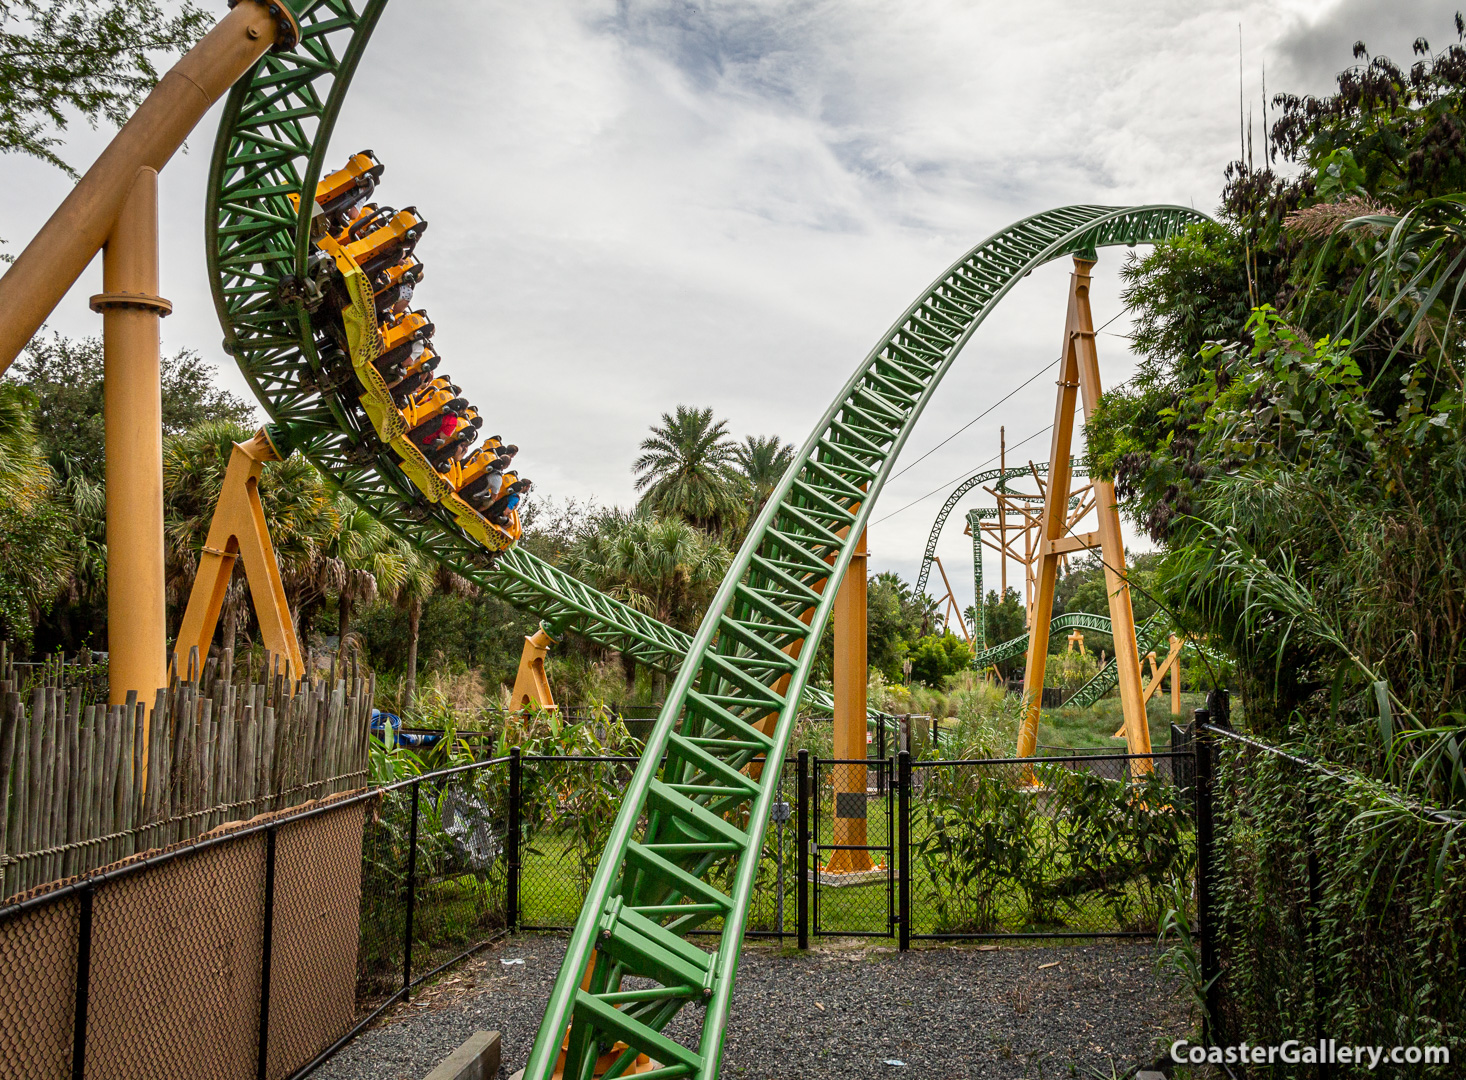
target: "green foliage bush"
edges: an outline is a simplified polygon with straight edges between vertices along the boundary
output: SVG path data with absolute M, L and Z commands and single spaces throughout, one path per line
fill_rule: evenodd
M 930 687 L 941 687 L 950 676 L 971 668 L 973 656 L 972 650 L 961 638 L 950 632 L 939 634 L 932 634 L 919 639 L 907 655 L 911 663 L 911 678 Z M 945 716 L 945 706 L 941 712 Z
M 1023 919 L 1009 929 L 1042 930 L 1060 928 L 1085 909 L 1102 903 L 1121 929 L 1155 928 L 1162 913 L 1170 881 L 1189 878 L 1194 862 L 1194 834 L 1180 792 L 1155 772 L 1130 785 L 1085 771 L 1053 766 L 1035 766 L 1033 786 L 1022 772 L 985 766 L 940 766 L 924 770 L 927 782 L 916 807 L 914 858 L 925 900 L 934 908 L 941 930 L 984 933 L 998 928 L 1005 901 L 1021 900 Z
M 1218 858 L 1216 879 L 1217 951 L 1221 967 L 1219 1041 L 1268 1043 L 1320 1033 L 1344 1045 L 1448 1045 L 1457 1062 L 1439 1067 L 1418 1066 L 1411 1076 L 1459 1077 L 1460 1034 L 1466 1029 L 1466 866 L 1457 847 L 1460 816 L 1428 812 L 1385 784 L 1348 774 L 1328 775 L 1274 756 L 1223 748 L 1217 772 Z M 1257 1076 L 1293 1077 L 1296 1071 L 1259 1069 Z

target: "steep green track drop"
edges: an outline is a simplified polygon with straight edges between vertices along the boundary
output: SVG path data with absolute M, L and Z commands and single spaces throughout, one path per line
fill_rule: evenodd
M 1030 270 L 1050 260 L 1112 244 L 1148 243 L 1172 235 L 1203 216 L 1181 207 L 1119 208 L 1079 205 L 1021 220 L 972 249 L 917 299 L 861 364 L 800 451 L 750 532 L 695 638 L 629 787 L 572 937 L 525 1074 L 526 1080 L 549 1080 L 567 1028 L 570 1036 L 564 1076 L 588 1080 L 597 1055 L 619 1041 L 630 1045 L 608 1076 L 627 1068 L 638 1051 L 662 1063 L 658 1076 L 716 1076 L 762 838 L 799 699 L 816 652 L 803 647 L 823 631 L 858 535 L 917 418 L 965 342 L 999 300 Z M 688 1001 L 705 1006 L 698 1037 L 687 1045 L 670 1041 L 660 1031 Z M 725 930 L 711 954 L 685 940 L 686 932 L 716 918 Z M 660 988 L 624 991 L 624 979 L 651 978 Z M 593 956 L 597 957 L 588 991 L 579 987 Z M 764 762 L 757 780 L 746 767 L 757 758 Z
M 309 218 L 299 216 L 289 198 L 293 193 L 309 206 L 329 152 L 330 135 L 354 73 L 386 1 L 295 0 L 303 40 L 295 52 L 267 54 L 227 99 L 213 154 L 206 221 L 208 263 L 215 302 L 230 352 L 271 419 L 285 429 L 291 441 L 332 483 L 408 541 L 493 594 L 553 624 L 629 654 L 654 667 L 673 673 L 690 647 L 691 637 L 607 596 L 515 547 L 490 570 L 482 547 L 458 528 L 449 512 L 423 499 L 401 470 L 392 451 L 377 442 L 363 414 L 349 407 L 318 356 L 303 299 L 310 251 Z

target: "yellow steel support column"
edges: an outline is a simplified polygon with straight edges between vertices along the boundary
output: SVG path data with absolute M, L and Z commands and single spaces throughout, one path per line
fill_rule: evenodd
M 1097 515 L 1097 529 L 1109 604 L 1119 687 L 1129 754 L 1148 754 L 1152 751 L 1145 703 L 1142 697 L 1142 680 L 1134 617 L 1126 573 L 1126 562 L 1117 503 L 1112 481 L 1092 478 Z M 1076 357 L 1085 420 L 1093 414 L 1102 395 L 1095 333 L 1090 304 L 1090 272 L 1094 261 L 1076 258 L 1070 304 L 1075 324 L 1069 340 Z M 1133 761 L 1133 772 L 1151 772 L 1151 761 Z
M 1050 454 L 1050 469 L 1041 529 L 1040 564 L 1032 611 L 1042 615 L 1031 620 L 1024 678 L 1024 710 L 1017 743 L 1017 757 L 1031 757 L 1035 750 L 1050 634 L 1050 617 L 1054 600 L 1059 553 L 1049 550 L 1048 542 L 1062 537 L 1067 520 L 1068 503 L 1072 477 L 1070 456 L 1078 395 L 1078 366 L 1071 340 L 1075 317 L 1074 288 L 1072 281 L 1066 325 Z
M 533 635 L 525 637 L 521 658 L 512 693 L 512 707 L 516 709 L 527 709 L 533 707 L 544 709 L 557 709 L 545 672 L 545 663 L 550 645 L 557 642 L 541 625 Z
M 867 750 L 867 535 L 862 531 L 834 604 L 833 755 L 836 759 L 866 759 Z M 831 767 L 834 795 L 833 844 L 861 847 L 867 844 L 867 768 L 863 765 L 839 765 Z M 823 870 L 827 873 L 854 873 L 874 868 L 867 850 L 835 850 Z
M 91 298 L 91 307 L 103 315 L 104 363 L 104 399 L 109 674 L 109 699 L 114 704 L 124 703 L 128 691 L 136 691 L 140 700 L 152 702 L 157 690 L 167 685 L 161 426 L 160 320 L 172 307 L 158 295 L 158 175 L 151 167 L 138 170 L 103 252 L 103 293 Z
M 236 559 L 242 558 L 265 648 L 287 659 L 294 679 L 304 675 L 302 658 L 257 486 L 264 464 L 281 457 L 263 430 L 246 443 L 235 443 L 175 647 L 175 663 L 179 672 L 185 674 L 191 648 L 198 647 L 200 661 L 207 656 Z
M 1073 436 L 1076 396 L 1082 400 L 1085 418 L 1090 417 L 1102 394 L 1089 293 L 1093 260 L 1075 256 L 1071 279 L 1042 531 L 1038 552 L 1040 565 L 1025 673 L 1025 708 L 1016 751 L 1019 757 L 1033 756 L 1035 748 L 1049 640 L 1049 626 L 1059 562 L 1066 553 L 1098 545 L 1103 560 L 1128 752 L 1147 755 L 1151 750 L 1131 601 L 1124 573 L 1125 559 L 1117 506 L 1112 483 L 1095 479 L 1093 484 L 1098 522 L 1097 535 L 1067 537 Z M 1133 762 L 1134 771 L 1149 771 L 1150 762 Z

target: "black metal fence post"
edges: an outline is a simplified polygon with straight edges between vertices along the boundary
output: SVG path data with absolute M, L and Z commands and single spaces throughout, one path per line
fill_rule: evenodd
M 797 888 L 797 921 L 798 949 L 807 950 L 809 946 L 809 863 L 810 844 L 808 804 L 809 798 L 809 753 L 807 749 L 800 749 L 797 754 L 796 796 L 797 812 L 798 873 Z
M 1194 737 L 1195 763 L 1197 858 L 1197 932 L 1199 956 L 1206 1008 L 1203 1020 L 1203 1040 L 1206 1045 L 1216 1045 L 1217 1033 L 1218 971 L 1215 953 L 1215 940 L 1212 913 L 1212 876 L 1211 865 L 1214 855 L 1214 808 L 1212 735 L 1204 728 L 1210 720 L 1210 713 L 1206 709 L 1195 710 Z
M 1321 927 L 1322 885 L 1315 833 L 1318 824 L 1317 811 L 1312 788 L 1305 784 L 1301 786 L 1303 796 L 1304 827 L 1307 838 L 1306 870 L 1308 879 L 1308 959 L 1312 998 L 1315 1041 L 1321 1045 L 1325 1034 L 1322 1002 L 1323 994 L 1319 976 Z M 1333 1071 L 1329 1062 L 1320 1061 L 1317 1068 L 1317 1080 L 1330 1080 Z
M 85 1073 L 85 1057 L 87 1034 L 87 1020 L 89 993 L 91 941 L 92 937 L 94 886 L 88 884 L 79 894 L 79 913 L 72 1053 L 72 1080 L 83 1080 Z
M 520 922 L 520 884 L 521 876 L 520 855 L 521 825 L 520 821 L 522 770 L 521 751 L 518 746 L 510 747 L 506 853 L 506 922 L 510 932 L 517 932 Z
M 899 950 L 909 950 L 911 930 L 910 877 L 910 815 L 911 759 L 909 752 L 904 750 L 898 755 L 898 771 L 897 787 L 898 801 L 897 843 Z
M 413 935 L 413 922 L 415 899 L 420 780 L 415 780 L 412 785 L 408 862 L 406 881 L 406 897 L 402 994 L 410 996 Z
M 268 1066 L 269 1012 L 272 969 L 273 917 L 275 902 L 275 880 L 277 829 L 272 825 L 266 832 L 266 858 L 261 952 L 261 974 L 258 1025 L 256 1077 L 260 1080 L 265 1080 Z

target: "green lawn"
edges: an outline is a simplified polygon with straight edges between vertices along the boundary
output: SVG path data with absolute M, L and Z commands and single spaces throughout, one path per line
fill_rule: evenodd
M 1042 747 L 1103 748 L 1118 753 L 1125 752 L 1125 739 L 1113 737 L 1123 724 L 1120 700 L 1117 694 L 1106 698 L 1087 709 L 1060 708 L 1043 710 L 1041 714 L 1038 741 Z M 1152 750 L 1163 751 L 1170 747 L 1170 725 L 1173 721 L 1182 726 L 1189 722 L 1193 710 L 1203 706 L 1205 695 L 1186 693 L 1181 694 L 1182 713 L 1180 718 L 1172 718 L 1169 695 L 1163 687 L 1152 697 L 1147 709 Z
M 574 924 L 584 898 L 577 842 L 567 833 L 540 833 L 522 854 L 521 923 L 526 926 L 568 927 Z M 1144 906 L 1137 885 L 1130 883 L 1120 897 L 1107 900 L 1095 893 L 1078 896 L 1074 905 L 1059 904 L 1051 917 L 1036 923 L 1018 886 L 1008 883 L 996 892 L 997 930 L 1010 932 L 1074 930 L 1080 932 L 1153 929 L 1153 916 L 1138 922 L 1134 913 Z M 867 884 L 837 887 L 810 882 L 812 905 L 817 892 L 817 911 L 811 912 L 811 927 L 833 934 L 883 934 L 888 932 L 891 895 L 884 879 Z M 766 855 L 747 924 L 752 931 L 777 930 L 775 831 L 771 826 L 766 839 Z M 940 915 L 941 886 L 934 884 L 913 856 L 912 933 L 931 933 L 946 929 Z M 797 931 L 797 870 L 794 822 L 785 827 L 784 931 L 790 935 Z M 866 842 L 877 847 L 887 844 L 888 824 L 883 799 L 870 798 Z M 819 813 L 820 844 L 832 843 L 833 815 L 827 790 Z M 925 818 L 913 807 L 913 842 L 919 841 Z M 872 852 L 872 859 L 886 862 L 886 852 Z M 705 929 L 718 929 L 719 922 L 707 923 Z M 831 853 L 821 852 L 822 861 Z

